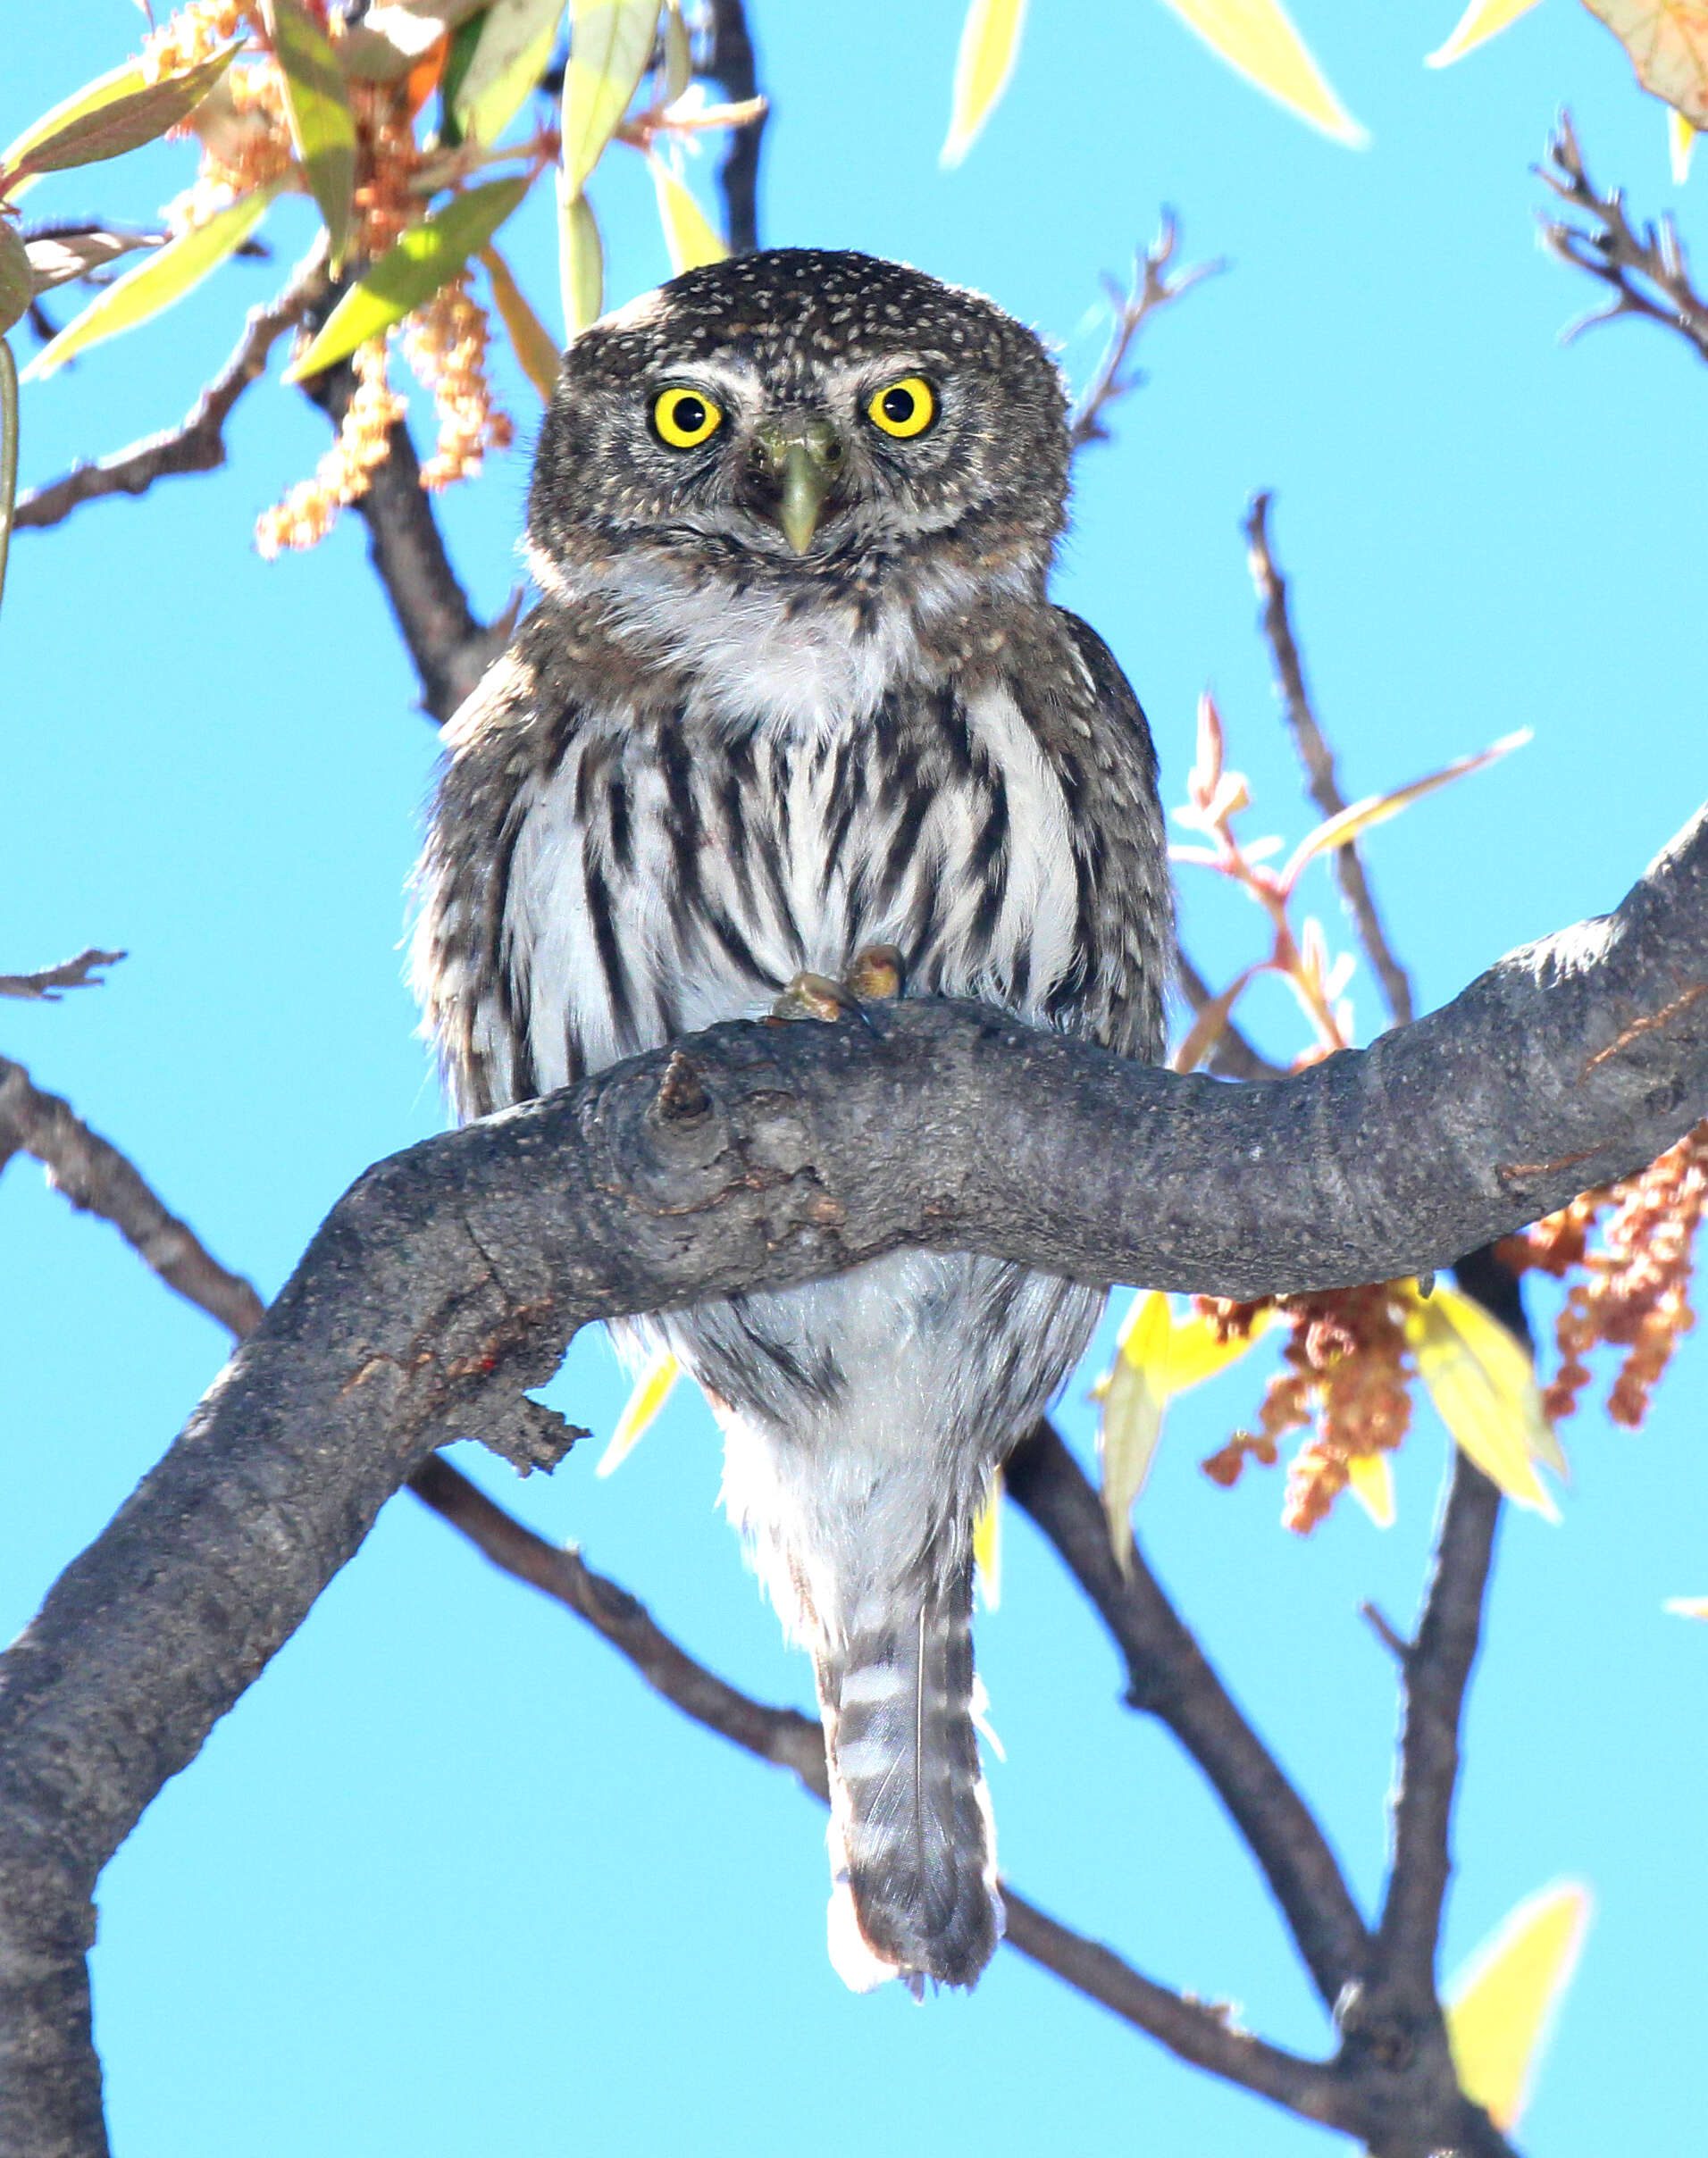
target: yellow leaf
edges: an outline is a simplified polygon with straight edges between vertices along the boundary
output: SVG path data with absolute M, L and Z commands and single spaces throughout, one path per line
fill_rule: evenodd
M 1282 887 L 1290 891 L 1302 868 L 1314 857 L 1349 842 L 1368 829 L 1399 814 L 1412 803 L 1457 779 L 1485 767 L 1531 740 L 1532 730 L 1525 728 L 1502 738 L 1483 751 L 1458 760 L 1415 782 L 1386 793 L 1366 797 L 1323 821 L 1300 843 L 1281 875 Z
M 999 1607 L 1001 1596 L 1001 1510 L 1004 1485 L 1000 1468 L 993 1476 L 989 1495 L 975 1521 L 974 1534 L 974 1558 L 985 1608 L 993 1611 Z
M 1585 0 L 1591 12 L 1607 25 L 1628 50 L 1641 86 L 1675 108 L 1697 129 L 1708 129 L 1708 0 Z
M 639 1376 L 595 1473 L 600 1479 L 610 1476 L 624 1461 L 661 1411 L 682 1371 L 674 1354 L 663 1349 L 655 1354 Z
M 1350 1489 L 1376 1526 L 1382 1528 L 1391 1527 L 1397 1518 L 1389 1459 L 1386 1451 L 1371 1453 L 1349 1456 L 1347 1462 Z
M 1670 1614 L 1701 1619 L 1708 1619 L 1708 1597 L 1689 1598 L 1680 1597 L 1667 1600 L 1662 1608 Z
M 1523 2112 L 1555 2012 L 1578 1961 L 1592 1908 L 1590 1892 L 1581 1884 L 1567 1882 L 1543 1890 L 1519 1905 L 1472 1956 L 1444 1991 L 1444 2001 L 1453 2062 L 1461 2088 L 1504 2132 L 1514 2129 Z
M 1026 16 L 1026 0 L 972 0 L 962 29 L 954 77 L 950 128 L 939 161 L 944 169 L 960 164 L 1007 88 L 1017 61 Z
M 330 257 L 334 269 L 341 262 L 352 229 L 356 138 L 349 96 L 339 57 L 326 34 L 296 0 L 269 0 L 268 17 L 283 86 L 287 115 L 293 144 L 328 232 Z
M 1472 0 L 1446 42 L 1426 58 L 1425 65 L 1434 68 L 1445 67 L 1500 32 L 1538 4 L 1538 0 Z
M 322 371 L 413 311 L 448 282 L 517 207 L 532 184 L 527 175 L 490 182 L 452 197 L 440 211 L 403 232 L 389 251 L 346 291 L 306 350 L 295 360 L 281 379 L 292 384 Z
M 1563 1457 L 1543 1409 L 1529 1356 L 1520 1341 L 1479 1306 L 1453 1288 L 1438 1284 L 1427 1301 L 1411 1290 L 1406 1293 L 1405 1333 L 1417 1355 L 1419 1370 L 1434 1404 L 1460 1448 L 1513 1501 L 1558 1521 L 1558 1510 L 1535 1472 L 1536 1460 L 1563 1469 Z
M 1687 184 L 1697 129 L 1681 113 L 1670 107 L 1667 113 L 1667 129 L 1670 172 L 1674 184 L 1681 186 Z
M 685 184 L 657 155 L 649 155 L 660 219 L 674 272 L 678 275 L 688 270 L 724 260 L 730 253 L 725 243 L 710 223 Z
M 652 53 L 661 0 L 576 0 L 563 103 L 563 160 L 568 194 L 577 196 L 610 140 L 646 71 Z
M 1156 1291 L 1136 1293 L 1118 1341 L 1118 1353 L 1102 1393 L 1100 1434 L 1103 1505 L 1113 1552 L 1124 1572 L 1130 1565 L 1130 1515 L 1146 1481 L 1160 1436 L 1167 1398 L 1167 1374 L 1173 1323 L 1168 1296 Z
M 496 141 L 540 80 L 548 62 L 565 0 L 493 0 L 481 21 L 474 49 L 453 98 L 453 113 L 465 135 L 489 145 Z
M 1246 1354 L 1267 1330 L 1273 1315 L 1267 1309 L 1257 1314 L 1248 1334 L 1222 1339 L 1213 1320 L 1198 1313 L 1174 1324 L 1168 1343 L 1166 1385 L 1170 1397 L 1206 1381 Z
M 488 273 L 495 302 L 520 364 L 544 403 L 550 402 L 561 358 L 556 344 L 517 286 L 505 261 L 494 247 L 481 249 L 480 258 Z
M 43 380 L 74 355 L 97 343 L 138 325 L 184 296 L 235 251 L 258 222 L 284 183 L 277 180 L 255 190 L 147 256 L 139 264 L 103 290 L 34 357 L 21 379 Z
M 1368 132 L 1345 112 L 1277 0 L 1165 0 L 1167 4 L 1228 64 L 1310 123 L 1349 146 L 1362 147 L 1369 143 Z
M 562 172 L 558 174 L 560 280 L 566 342 L 570 342 L 603 313 L 604 250 L 594 213 L 584 194 L 568 194 Z

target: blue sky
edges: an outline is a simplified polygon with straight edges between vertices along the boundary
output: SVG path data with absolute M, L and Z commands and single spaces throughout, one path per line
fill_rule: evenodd
M 1155 327 L 1115 446 L 1084 456 L 1058 592 L 1108 635 L 1153 717 L 1170 799 L 1180 799 L 1199 689 L 1211 682 L 1260 806 L 1252 829 L 1305 828 L 1244 566 L 1238 520 L 1254 487 L 1276 489 L 1275 532 L 1316 693 L 1351 795 L 1403 781 L 1526 724 L 1534 745 L 1376 835 L 1369 866 L 1427 1008 L 1517 942 L 1612 905 L 1703 795 L 1703 369 L 1678 340 L 1643 324 L 1558 341 L 1593 295 L 1533 244 L 1545 129 L 1569 103 L 1594 171 L 1708 245 L 1701 190 L 1670 186 L 1660 111 L 1576 0 L 1553 0 L 1453 71 L 1423 71 L 1456 5 L 1298 0 L 1299 21 L 1373 146 L 1356 154 L 1318 138 L 1222 70 L 1162 7 L 1037 0 L 1014 88 L 961 171 L 937 170 L 959 4 L 815 10 L 754 0 L 753 24 L 774 107 L 763 187 L 768 240 L 862 247 L 984 288 L 1054 340 L 1080 381 L 1100 353 L 1099 282 L 1175 204 L 1187 255 L 1231 265 Z M 121 2158 L 292 2153 L 783 2153 L 966 2145 L 995 2154 L 1132 2140 L 1146 2152 L 1294 2158 L 1333 2140 L 1200 2078 L 1009 1955 L 971 1999 L 851 1998 L 825 1963 L 822 1819 L 788 1783 L 676 1719 L 576 1623 L 497 1576 L 406 1496 L 107 1872 L 94 1982 Z M 322 451 L 320 418 L 270 383 L 238 408 L 226 469 L 17 540 L 3 623 L 4 967 L 44 965 L 90 942 L 130 949 L 109 986 L 47 1008 L 5 1007 L 5 1049 L 125 1149 L 221 1256 L 275 1292 L 325 1209 L 363 1166 L 440 1124 L 399 973 L 404 890 L 436 748 L 351 518 L 311 556 L 260 564 L 251 523 Z M 1699 1407 L 1708 1361 L 1692 1342 L 1638 1436 L 1579 1418 L 1562 1525 L 1509 1518 L 1472 1708 L 1445 1960 L 1451 1969 L 1520 1896 L 1562 1873 L 1591 1882 L 1599 1911 L 1524 2137 L 1553 2158 L 1702 2145 L 1704 1630 L 1662 1614 L 1663 1597 L 1708 1589 Z M 1166 1739 L 1120 1709 L 1115 1658 L 1023 1520 L 1010 1522 L 1003 1607 L 981 1623 L 980 1656 L 1009 1760 L 991 1771 L 1006 1869 L 1044 1908 L 1288 2045 L 1325 2042 L 1309 1990 L 1221 1815 Z M 1182 1406 L 1142 1511 L 1155 1565 L 1327 1823 L 1367 1905 L 1379 1882 L 1394 1703 L 1388 1661 L 1355 1615 L 1369 1596 L 1402 1625 L 1415 1606 L 1444 1442 L 1426 1418 L 1399 1459 L 1400 1525 L 1383 1535 L 1349 1509 L 1304 1544 L 1279 1531 L 1277 1476 L 1220 1493 L 1195 1468 L 1256 1400 L 1251 1365 Z M 160 1452 L 223 1359 L 220 1334 L 16 1163 L 0 1184 L 0 1627 L 10 1633 Z M 589 1448 L 527 1487 L 469 1447 L 462 1465 L 514 1509 L 640 1594 L 693 1651 L 767 1700 L 810 1701 L 721 1518 L 709 1419 L 682 1405 L 607 1485 Z M 24 396 L 26 482 L 177 419 L 285 265 L 233 264 L 171 315 Z M 121 0 L 65 0 L 9 38 L 0 137 L 130 49 L 138 18 Z M 506 377 L 523 446 L 443 504 L 457 565 L 487 615 L 509 594 L 536 400 Z M 171 146 L 43 184 L 30 208 L 145 218 L 190 174 Z M 666 273 L 644 173 L 618 168 L 595 181 L 620 297 Z M 1224 977 L 1257 949 L 1244 912 L 1189 880 L 1183 919 L 1200 966 Z M 552 1398 L 602 1434 L 624 1391 L 602 1342 L 578 1340 Z M 555 287 L 548 217 L 531 204 L 507 251 L 544 313 Z M 1273 1047 L 1294 1046 L 1281 1000 L 1252 1008 Z M 1082 1376 L 1063 1412 L 1077 1443 L 1090 1436 Z M 1379 1009 L 1361 969 L 1352 987 L 1365 1036 Z

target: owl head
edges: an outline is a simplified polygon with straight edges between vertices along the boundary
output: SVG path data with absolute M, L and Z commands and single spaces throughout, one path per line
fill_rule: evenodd
M 1037 338 L 985 298 L 908 268 L 854 253 L 779 248 L 691 271 L 586 330 L 568 350 L 540 439 L 530 501 L 529 549 L 547 586 L 634 556 L 733 581 L 813 589 L 842 580 L 867 584 L 921 561 L 1042 583 L 1063 520 L 1068 456 L 1060 375 Z

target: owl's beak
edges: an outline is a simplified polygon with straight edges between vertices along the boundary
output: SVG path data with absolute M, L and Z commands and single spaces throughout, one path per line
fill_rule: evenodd
M 777 491 L 771 513 L 796 555 L 808 552 L 841 464 L 842 445 L 835 425 L 823 417 L 796 414 L 762 422 L 755 429 L 755 459 Z

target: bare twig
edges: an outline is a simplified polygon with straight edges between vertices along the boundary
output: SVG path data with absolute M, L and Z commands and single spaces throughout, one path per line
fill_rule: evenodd
M 725 237 L 733 255 L 755 251 L 759 246 L 757 195 L 761 140 L 767 116 L 762 113 L 755 121 L 730 131 L 717 178 L 724 205 Z M 730 103 L 740 104 L 759 96 L 756 56 L 741 0 L 711 0 L 708 46 L 699 72 L 719 84 Z
M 1612 296 L 1608 305 L 1578 319 L 1562 335 L 1567 342 L 1589 327 L 1626 315 L 1642 316 L 1679 332 L 1702 359 L 1708 362 L 1708 301 L 1692 286 L 1684 247 L 1671 216 L 1635 228 L 1628 218 L 1621 189 L 1603 194 L 1589 179 L 1569 113 L 1561 113 L 1536 174 L 1561 201 L 1588 222 L 1587 227 L 1545 216 L 1541 224 L 1541 242 L 1557 258 L 1603 283 Z
M 1274 560 L 1267 529 L 1271 494 L 1264 490 L 1252 498 L 1243 526 L 1252 581 L 1263 606 L 1263 628 L 1271 650 L 1277 689 L 1295 748 L 1305 772 L 1310 798 L 1324 817 L 1333 816 L 1348 806 L 1336 779 L 1334 757 L 1314 714 L 1287 608 L 1285 581 Z M 1409 976 L 1390 949 L 1354 841 L 1350 841 L 1334 851 L 1334 872 L 1356 933 L 1379 983 L 1393 1022 L 1403 1025 L 1415 1016 Z
M 21 975 L 0 974 L 0 996 L 32 1000 L 59 1001 L 61 991 L 70 988 L 104 985 L 96 969 L 116 965 L 127 956 L 123 951 L 105 951 L 91 947 L 56 966 Z
M 1136 1549 L 1125 1575 L 1114 1560 L 1101 1504 L 1070 1453 L 1049 1424 L 1042 1424 L 1011 1456 L 1007 1468 L 1008 1491 L 1048 1538 L 1108 1627 L 1127 1664 L 1129 1704 L 1158 1717 L 1172 1731 L 1216 1790 L 1263 1871 L 1324 2003 L 1332 2007 L 1344 1987 L 1363 1976 L 1370 1938 L 1327 1842 L 1313 1816 L 1235 1704 Z
M 318 259 L 310 259 L 275 300 L 248 314 L 241 338 L 223 369 L 210 381 L 180 426 L 149 436 L 96 463 L 78 465 L 63 476 L 21 497 L 13 520 L 19 529 L 55 525 L 84 502 L 112 494 L 141 495 L 161 477 L 215 470 L 225 463 L 224 423 L 242 393 L 264 373 L 272 345 L 300 319 L 323 287 L 325 272 Z
M 0 1057 L 0 1164 L 14 1151 L 24 1151 L 44 1164 L 49 1181 L 77 1209 L 92 1211 L 113 1225 L 149 1266 L 175 1291 L 240 1338 L 256 1326 L 265 1309 L 251 1284 L 216 1262 L 186 1224 L 171 1214 L 126 1157 L 81 1123 L 63 1100 L 35 1087 L 23 1066 Z
M 495 1566 L 563 1603 L 625 1656 L 652 1688 L 691 1718 L 763 1761 L 789 1769 L 820 1802 L 827 1800 L 822 1729 L 817 1719 L 754 1701 L 691 1658 L 626 1591 L 589 1568 L 577 1552 L 549 1543 L 507 1513 L 437 1454 L 408 1480 L 415 1495 L 467 1537 Z M 1188 2061 L 1314 2119 L 1336 2118 L 1343 2109 L 1331 2070 L 1260 2041 L 1236 2028 L 1224 2010 L 1185 1997 L 1142 1976 L 1112 1952 L 1074 1933 L 1003 1886 L 1008 1941 L 1013 1946 Z
M 1131 289 L 1124 290 L 1112 277 L 1103 280 L 1114 316 L 1105 355 L 1090 386 L 1075 407 L 1069 422 L 1070 448 L 1076 451 L 1090 444 L 1112 439 L 1105 417 L 1112 406 L 1139 386 L 1143 377 L 1124 372 L 1135 339 L 1146 321 L 1206 278 L 1220 272 L 1227 266 L 1219 260 L 1195 265 L 1170 278 L 1168 272 L 1179 236 L 1174 213 L 1164 207 L 1156 238 L 1135 261 Z
M 1263 1058 L 1231 1018 L 1224 1018 L 1221 1029 L 1202 1061 L 1205 1068 L 1217 1076 L 1249 1082 L 1285 1077 L 1285 1068 Z M 1213 1000 L 1213 993 L 1185 952 L 1177 949 L 1176 957 L 1176 980 L 1193 1013 L 1201 1015 Z

